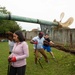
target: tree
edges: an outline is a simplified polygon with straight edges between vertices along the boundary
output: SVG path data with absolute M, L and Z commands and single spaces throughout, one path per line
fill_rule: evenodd
M 16 23 L 18 22 L 14 21 L 9 20 L 11 21 L 7 20 L 0 20 L 0 34 L 4 34 L 9 31 L 14 32 L 17 30 L 21 30 L 21 27 Z M 7 11 L 5 7 L 0 7 L 0 12 L 6 14 L 12 14 L 8 11 Z

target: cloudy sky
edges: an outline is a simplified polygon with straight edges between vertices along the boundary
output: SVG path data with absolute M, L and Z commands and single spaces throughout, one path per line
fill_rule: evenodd
M 52 21 L 55 19 L 59 21 L 60 21 L 60 15 L 63 11 L 65 14 L 63 18 L 62 22 L 65 22 L 69 17 L 73 17 L 75 21 L 75 12 L 74 6 L 75 4 L 74 0 L 0 0 L 0 6 L 4 7 L 2 6 L 6 7 L 6 9 L 12 13 L 12 15 L 20 16 L 25 17 L 39 19 L 45 20 Z M 40 28 L 39 24 L 28 23 L 24 22 L 18 22 L 18 23 L 22 28 L 23 29 L 29 30 L 29 31 L 33 29 L 34 28 Z M 75 27 L 74 24 L 75 26 L 75 22 L 74 20 L 73 23 L 68 27 L 73 28 L 75 28 Z

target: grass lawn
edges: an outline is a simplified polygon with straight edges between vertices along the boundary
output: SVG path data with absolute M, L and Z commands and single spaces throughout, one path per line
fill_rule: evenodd
M 43 57 L 40 61 L 43 67 L 43 69 L 40 67 L 39 62 L 36 66 L 34 63 L 34 56 L 33 49 L 33 45 L 28 42 L 29 47 L 30 55 L 27 59 L 27 64 L 26 75 L 75 75 L 75 56 L 68 53 L 66 53 L 62 51 L 52 48 L 52 50 L 56 58 L 56 61 L 52 59 L 51 55 L 50 54 L 46 52 L 46 53 L 48 57 L 50 62 L 48 63 L 45 62 Z M 9 47 L 7 42 L 0 42 L 0 75 L 7 75 L 8 62 L 7 60 L 9 53 L 8 55 L 9 49 Z

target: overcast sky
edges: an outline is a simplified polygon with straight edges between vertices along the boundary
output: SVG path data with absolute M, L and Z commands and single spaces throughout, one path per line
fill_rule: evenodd
M 65 13 L 64 17 L 62 21 L 63 22 L 65 22 L 69 17 L 73 17 L 75 20 L 75 9 L 74 8 L 75 4 L 74 0 L 0 0 L 0 6 L 4 7 L 2 6 L 7 7 L 5 8 L 13 14 L 11 15 L 21 16 L 30 18 L 41 19 L 45 20 L 52 21 L 55 19 L 59 21 L 60 19 L 60 15 L 63 11 Z M 39 24 L 28 23 L 24 22 L 18 22 L 19 24 L 22 28 L 22 29 L 31 30 L 34 28 L 40 28 Z M 75 21 L 72 22 L 74 23 L 70 24 L 72 25 L 68 27 L 72 28 L 75 28 L 74 24 L 75 26 Z

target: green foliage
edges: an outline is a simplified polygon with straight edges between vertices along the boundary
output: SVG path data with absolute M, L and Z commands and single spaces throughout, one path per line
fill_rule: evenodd
M 6 10 L 6 7 L 1 7 L 0 5 L 0 12 L 2 13 L 6 13 L 4 14 L 11 13 Z
M 54 48 L 52 48 L 53 53 L 54 52 L 56 59 L 57 60 L 53 60 L 50 54 L 46 52 L 46 53 L 48 57 L 50 62 L 48 63 L 45 62 L 43 56 L 42 59 L 40 61 L 43 67 L 43 69 L 40 67 L 39 62 L 36 66 L 34 63 L 34 55 L 33 51 L 34 53 L 33 46 L 33 45 L 28 42 L 30 41 L 27 41 L 27 42 L 29 46 L 29 51 L 30 55 L 27 59 L 27 62 L 26 75 L 75 75 L 75 56 L 68 53 L 66 53 L 62 51 L 58 50 Z M 9 50 L 8 43 L 6 42 L 0 42 L 0 57 L 1 55 L 0 60 L 0 75 L 6 75 L 7 74 L 7 70 L 8 64 L 7 60 L 9 53 L 8 55 Z
M 21 28 L 17 23 L 16 21 L 3 20 L 0 20 L 0 33 L 4 34 L 4 33 L 8 31 L 15 32 L 17 30 L 21 30 Z M 7 8 L 3 7 L 0 7 L 0 12 L 5 14 L 9 14 L 10 12 L 5 9 Z

